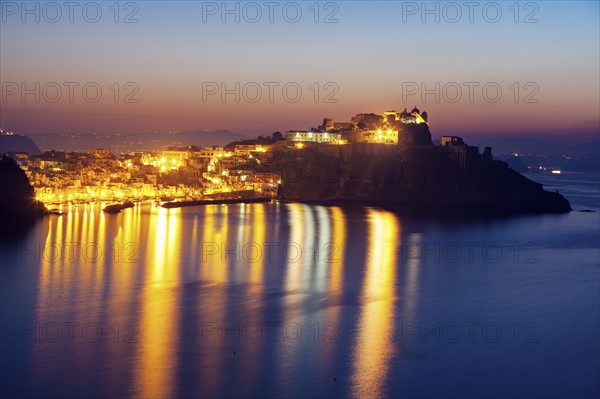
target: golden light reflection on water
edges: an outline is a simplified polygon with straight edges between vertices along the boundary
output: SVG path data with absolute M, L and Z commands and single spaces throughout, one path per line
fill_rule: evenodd
M 106 215 L 98 209 L 99 241 L 104 241 L 106 249 L 103 267 L 105 274 L 104 283 L 98 295 L 105 295 L 102 306 L 108 309 L 109 321 L 112 330 L 113 340 L 104 350 L 105 356 L 111 359 L 130 359 L 132 351 L 137 357 L 137 347 L 134 342 L 140 339 L 140 334 L 138 321 L 140 316 L 136 304 L 138 299 L 138 295 L 132 295 L 136 290 L 136 277 L 143 272 L 143 255 L 139 251 L 145 243 L 146 236 L 142 237 L 142 232 L 147 233 L 148 217 L 142 217 L 141 206 L 137 205 L 117 215 Z M 108 384 L 117 385 L 123 378 L 124 369 L 112 366 L 107 376 Z M 126 369 L 129 382 L 137 377 L 129 365 Z M 114 336 L 118 336 L 118 340 L 125 345 L 114 344 Z M 119 226 L 116 230 L 110 226 L 115 224 Z M 142 227 L 142 218 L 146 226 Z
M 178 255 L 181 236 L 179 210 L 155 208 L 149 224 L 148 247 L 149 270 L 146 271 L 145 286 L 142 293 L 139 343 L 136 369 L 136 396 L 147 398 L 164 398 L 173 396 L 174 377 L 177 353 L 175 349 L 176 339 L 178 335 L 178 297 L 176 288 L 179 276 L 179 262 Z
M 338 293 L 341 291 L 343 282 L 342 279 L 343 278 L 342 274 L 344 262 L 346 235 L 346 225 L 345 216 L 341 208 L 337 207 L 330 208 L 331 218 L 333 225 L 333 240 L 330 247 L 330 262 L 329 293 Z
M 204 247 L 204 253 L 201 260 L 201 280 L 210 283 L 210 297 L 203 297 L 199 304 L 201 311 L 199 316 L 208 323 L 220 324 L 226 318 L 225 311 L 228 301 L 226 282 L 228 282 L 227 265 L 231 257 L 225 254 L 223 247 L 228 241 L 229 206 L 211 205 L 204 207 L 204 223 L 202 235 L 202 240 Z M 204 381 L 203 392 L 209 397 L 216 397 L 220 391 L 222 375 L 221 370 L 223 362 L 223 354 L 220 350 L 210 351 L 210 362 L 213 367 L 205 367 L 198 370 L 199 378 Z M 198 345 L 207 345 L 202 340 Z M 212 343 L 219 342 L 213 340 Z
M 228 206 L 212 205 L 205 207 L 204 213 L 204 226 L 202 239 L 205 251 L 204 258 L 202 264 L 202 279 L 218 283 L 223 283 L 227 282 L 227 262 L 230 258 L 224 249 L 233 249 L 228 241 L 228 228 L 229 210 Z
M 85 208 L 86 215 L 88 215 L 87 236 L 94 244 L 93 254 L 96 258 L 93 267 L 93 273 L 94 287 L 93 294 L 96 300 L 99 301 L 105 288 L 103 283 L 106 270 L 102 261 L 102 257 L 106 256 L 107 244 L 105 240 L 105 232 L 104 219 L 100 220 L 98 226 L 96 223 L 97 217 L 94 213 L 93 204 L 87 205 L 86 203 Z
M 47 312 L 48 304 L 47 302 L 51 296 L 56 281 L 53 278 L 55 271 L 51 261 L 54 254 L 50 251 L 46 253 L 41 249 L 41 264 L 39 277 L 38 294 L 36 310 L 38 320 L 44 316 L 45 312 Z M 50 220 L 48 231 L 43 248 L 53 248 L 53 243 L 60 239 L 61 239 L 62 233 L 63 217 Z
M 301 268 L 301 279 L 300 288 L 305 289 L 313 286 L 315 275 L 316 277 L 317 264 L 320 258 L 315 226 L 315 208 L 305 204 L 301 204 L 301 211 L 304 218 L 303 224 L 304 230 L 304 235 L 301 240 L 294 242 L 300 248 Z
M 118 319 L 125 320 L 130 320 L 127 313 L 129 311 L 119 304 L 121 299 L 121 293 L 129 293 L 133 288 L 135 271 L 138 267 L 141 254 L 139 252 L 142 245 L 141 207 L 137 206 L 129 209 L 118 216 L 123 218 L 115 234 L 114 229 L 107 228 L 107 217 L 103 212 L 99 212 L 100 233 L 108 249 L 107 255 L 105 259 L 105 267 L 111 268 L 110 278 L 107 283 L 106 290 L 112 293 L 111 298 L 111 314 L 123 315 Z M 115 222 L 114 218 L 110 215 L 110 221 Z M 145 222 L 148 223 L 148 218 L 144 218 Z M 143 230 L 147 234 L 147 228 Z
M 329 208 L 329 215 L 327 215 L 330 222 L 330 240 L 327 244 L 329 249 L 326 249 L 328 270 L 327 295 L 330 302 L 325 312 L 322 320 L 319 326 L 320 330 L 319 340 L 324 344 L 322 350 L 323 356 L 321 368 L 326 372 L 334 368 L 337 347 L 334 343 L 339 340 L 340 334 L 340 329 L 339 325 L 342 307 L 341 298 L 343 283 L 343 276 L 344 258 L 346 247 L 346 218 L 342 209 L 338 207 Z
M 36 250 L 40 263 L 38 294 L 36 306 L 36 325 L 52 325 L 61 327 L 59 338 L 72 340 L 72 344 L 63 347 L 52 340 L 43 340 L 41 334 L 37 338 L 41 344 L 34 346 L 32 355 L 33 361 L 42 363 L 56 361 L 54 350 L 61 349 L 60 361 L 74 355 L 89 356 L 98 348 L 91 345 L 85 345 L 89 340 L 94 341 L 99 331 L 94 328 L 77 331 L 78 327 L 87 325 L 107 327 L 110 322 L 98 319 L 103 299 L 106 264 L 113 261 L 111 254 L 105 239 L 105 218 L 99 217 L 93 206 L 69 207 L 62 216 L 48 216 L 48 227 L 44 240 Z M 94 362 L 84 362 L 77 367 L 80 375 L 93 375 L 95 368 Z M 42 367 L 35 371 L 43 379 L 47 371 Z M 68 325 L 74 326 L 68 335 L 61 329 Z M 76 342 L 75 337 L 81 339 Z
M 301 280 L 302 258 L 301 253 L 302 249 L 299 244 L 304 242 L 304 224 L 303 209 L 301 204 L 294 203 L 290 204 L 285 204 L 289 211 L 289 221 L 291 230 L 290 235 L 290 243 L 288 255 L 287 272 L 285 283 L 286 291 L 293 292 L 301 288 Z
M 242 242 L 252 244 L 252 249 L 247 252 L 245 257 L 249 264 L 243 266 L 249 268 L 246 300 L 243 324 L 247 330 L 247 335 L 244 340 L 243 349 L 240 354 L 241 360 L 246 377 L 242 379 L 243 387 L 243 392 L 247 392 L 249 397 L 260 388 L 259 378 L 264 366 L 261 360 L 260 343 L 254 332 L 263 327 L 263 317 L 262 313 L 264 285 L 264 267 L 268 255 L 265 244 L 266 240 L 266 223 L 265 204 L 251 204 L 248 210 L 251 216 L 251 234 Z
M 368 210 L 368 251 L 362 288 L 359 327 L 350 354 L 340 354 L 338 345 L 324 340 L 342 320 L 346 242 L 351 235 L 344 209 L 286 204 L 290 236 L 281 237 L 268 225 L 266 204 L 251 204 L 236 208 L 229 206 L 206 206 L 195 215 L 185 214 L 180 210 L 137 206 L 116 215 L 106 215 L 97 207 L 73 207 L 63 216 L 49 218 L 46 246 L 77 240 L 91 242 L 104 249 L 104 257 L 100 262 L 72 265 L 64 258 L 53 262 L 51 253 L 42 258 L 39 276 L 37 315 L 38 319 L 63 309 L 48 307 L 45 301 L 67 287 L 62 305 L 75 320 L 94 321 L 108 325 L 114 321 L 122 321 L 121 328 L 131 321 L 138 325 L 137 343 L 131 346 L 106 345 L 106 359 L 130 359 L 131 391 L 137 397 L 170 397 L 176 394 L 177 373 L 182 360 L 178 342 L 186 333 L 183 326 L 201 327 L 181 320 L 186 308 L 202 322 L 255 324 L 261 326 L 275 317 L 281 327 L 297 323 L 304 331 L 304 340 L 297 343 L 284 342 L 276 347 L 278 366 L 278 381 L 290 381 L 302 370 L 307 358 L 319 360 L 319 368 L 325 373 L 332 371 L 342 355 L 352 362 L 351 386 L 356 396 L 378 395 L 385 384 L 392 355 L 389 345 L 393 328 L 396 255 L 399 242 L 399 224 L 394 214 L 378 210 Z M 195 361 L 198 381 L 202 381 L 202 392 L 214 397 L 226 391 L 227 377 L 223 374 L 233 355 L 220 345 L 219 336 L 215 334 L 208 345 L 199 336 L 192 343 L 191 351 L 206 356 Z M 268 366 L 263 363 L 264 349 L 259 343 L 245 342 L 230 349 L 238 351 L 236 361 L 244 367 L 240 388 L 260 393 L 260 377 Z M 267 280 L 284 283 L 275 289 L 282 291 L 280 314 L 265 314 Z M 275 263 L 268 261 L 266 241 L 280 240 Z M 129 242 L 140 249 L 137 262 L 124 262 L 132 253 L 125 247 Z M 215 243 L 221 250 L 205 258 L 205 243 Z M 121 368 L 107 373 L 106 380 L 119 384 Z M 111 318 L 105 323 L 89 310 L 102 309 Z M 416 285 L 417 264 L 410 267 L 410 285 Z M 188 279 L 201 283 L 198 289 L 183 288 Z M 224 253 L 223 245 L 242 254 L 240 262 L 234 253 Z M 312 340 L 316 321 L 320 330 L 319 341 Z M 227 313 L 239 303 L 241 313 Z M 93 365 L 82 367 L 86 373 L 93 373 Z M 74 354 L 82 349 L 75 345 L 68 350 Z M 319 313 L 306 312 L 315 304 Z M 231 293 L 245 295 L 239 302 Z M 187 262 L 180 259 L 180 252 L 186 253 Z M 108 250 L 113 244 L 119 253 Z M 287 256 L 281 256 L 281 250 L 287 250 Z M 236 251 L 235 243 L 242 245 Z
M 286 336 L 290 335 L 293 342 L 304 322 L 305 318 L 301 304 L 309 289 L 310 275 L 313 268 L 312 259 L 309 248 L 314 245 L 314 221 L 312 215 L 307 206 L 302 204 L 293 203 L 285 205 L 288 211 L 288 221 L 290 228 L 289 241 L 286 250 L 286 270 L 284 291 L 285 295 L 282 299 L 282 327 L 285 331 Z M 300 362 L 298 345 L 293 345 L 286 340 L 286 344 L 278 346 L 278 361 L 281 365 L 279 369 L 279 380 L 288 381 L 296 374 Z M 278 395 L 285 396 L 284 392 Z
M 247 258 L 250 262 L 250 272 L 249 276 L 250 288 L 252 294 L 260 294 L 263 289 L 263 277 L 265 261 L 269 255 L 265 244 L 266 240 L 266 225 L 265 204 L 252 204 L 251 208 L 252 218 L 252 227 L 251 240 L 246 242 L 250 242 L 253 247 L 246 255 Z
M 318 232 L 316 236 L 316 242 L 312 245 L 316 245 L 316 249 L 314 258 L 316 265 L 313 275 L 315 280 L 313 287 L 322 292 L 327 292 L 327 277 L 330 266 L 331 258 L 331 248 L 332 244 L 331 227 L 332 221 L 331 216 L 326 207 L 318 206 L 316 209 L 316 213 L 318 224 Z
M 366 397 L 381 396 L 388 374 L 389 363 L 393 354 L 390 345 L 393 333 L 394 295 L 397 250 L 400 239 L 399 225 L 396 216 L 391 213 L 381 210 L 369 209 L 368 215 L 369 235 L 369 247 L 367 258 L 366 273 L 362 291 L 362 307 L 358 327 L 358 332 L 353 361 L 352 391 L 356 397 Z

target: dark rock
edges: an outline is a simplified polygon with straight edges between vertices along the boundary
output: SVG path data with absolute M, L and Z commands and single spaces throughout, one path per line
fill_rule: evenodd
M 463 169 L 441 147 L 425 146 L 348 145 L 344 146 L 323 146 L 318 149 L 311 148 L 307 149 L 276 152 L 268 169 L 282 172 L 282 184 L 279 190 L 279 199 L 299 201 L 341 201 L 375 203 L 390 207 L 416 210 L 421 209 L 438 212 L 456 212 L 498 214 L 537 213 L 553 213 L 570 212 L 570 203 L 560 194 L 545 191 L 541 185 L 508 168 L 504 161 L 480 160 L 470 163 Z
M 10 158 L 3 156 L 0 160 L 0 219 L 2 222 L 2 230 L 5 231 L 27 224 L 40 217 L 45 215 L 49 212 L 42 203 L 36 200 L 35 193 L 24 171 L 19 167 L 15 161 Z

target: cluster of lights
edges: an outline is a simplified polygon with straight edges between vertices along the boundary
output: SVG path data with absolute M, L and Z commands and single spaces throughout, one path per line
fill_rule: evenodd
M 377 131 L 378 139 L 383 139 L 383 133 L 384 133 L 382 129 L 378 129 Z M 393 131 L 391 129 L 387 129 L 387 132 L 386 132 L 388 136 L 393 134 Z
M 97 187 L 93 189 L 85 186 L 78 188 L 71 187 L 62 189 L 47 187 L 36 189 L 36 199 L 48 205 L 71 203 L 75 204 L 82 203 L 122 200 L 127 198 L 138 199 L 150 199 L 162 194 L 143 185 L 139 187 L 133 186 L 129 187 L 118 184 L 111 188 L 111 180 L 120 178 L 120 173 L 106 173 L 103 186 L 109 186 L 104 188 Z M 203 176 L 212 186 L 205 189 L 204 194 L 216 192 L 231 192 L 234 188 L 229 186 L 227 177 L 231 173 L 227 170 L 223 170 L 216 174 L 217 166 L 221 159 L 231 157 L 235 153 L 215 150 L 209 158 L 208 173 Z M 186 161 L 178 156 L 171 156 L 167 154 L 153 155 L 147 153 L 143 155 L 140 161 L 140 165 L 152 166 L 163 173 L 185 167 Z M 256 145 L 250 150 L 249 157 L 255 159 L 256 163 L 260 164 L 257 154 L 269 152 L 263 145 Z M 118 163 L 121 169 L 129 170 L 136 167 L 136 159 L 122 159 Z M 244 175 L 238 177 L 247 184 L 252 180 L 252 176 Z M 189 196 L 190 190 L 181 195 Z M 256 191 L 261 191 L 261 187 L 255 187 Z M 201 191 L 195 190 L 195 194 L 201 194 Z M 274 187 L 272 179 L 269 186 Z M 305 144 L 299 143 L 301 148 Z
M 111 198 L 116 198 L 121 199 L 125 198 L 125 193 L 120 190 L 101 190 L 97 191 L 89 190 L 84 193 L 79 192 L 73 193 L 68 193 L 59 191 L 58 193 L 53 192 L 47 193 L 40 192 L 43 190 L 37 190 L 36 195 L 36 200 L 40 201 L 46 204 L 64 203 L 65 202 L 81 201 L 88 202 L 88 201 L 105 200 Z
M 153 166 L 160 169 L 161 172 L 165 172 L 168 170 L 176 170 L 180 168 L 182 165 L 180 160 L 174 159 L 169 160 L 164 157 L 163 157 L 158 160 L 155 160 L 150 163 Z

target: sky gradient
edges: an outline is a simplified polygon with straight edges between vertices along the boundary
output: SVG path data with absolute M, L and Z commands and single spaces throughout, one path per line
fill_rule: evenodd
M 366 2 L 354 1 L 320 2 L 318 20 L 315 24 L 315 2 L 278 2 L 270 23 L 269 9 L 264 2 L 238 2 L 239 24 L 235 14 L 221 15 L 222 2 L 166 1 L 121 2 L 118 17 L 110 7 L 114 2 L 99 2 L 103 15 L 96 20 L 95 8 L 81 2 L 74 10 L 71 24 L 68 8 L 61 6 L 62 17 L 57 18 L 56 10 L 42 2 L 26 2 L 35 12 L 23 15 L 22 2 L 2 2 L 2 22 L 0 30 L 1 128 L 19 133 L 68 132 L 130 132 L 199 129 L 227 129 L 244 134 L 258 134 L 317 126 L 324 116 L 347 122 L 353 114 L 417 107 L 428 112 L 433 135 L 449 133 L 512 134 L 524 132 L 541 135 L 550 132 L 587 136 L 598 134 L 600 100 L 599 10 L 598 1 L 566 2 L 553 1 L 535 2 L 478 2 L 471 11 L 463 2 L 427 2 L 432 13 L 424 14 L 423 2 Z M 208 96 L 206 88 L 235 88 L 239 81 L 239 103 L 233 93 L 222 99 L 220 92 Z M 74 82 L 72 103 L 65 82 Z M 92 102 L 97 86 L 103 91 L 97 102 Z M 303 14 L 292 24 L 298 4 Z M 297 102 L 292 101 L 298 87 L 303 91 Z M 250 22 L 257 17 L 255 4 L 263 14 L 254 24 Z M 81 88 L 89 83 L 88 101 Z M 23 84 L 33 92 L 22 97 Z M 257 85 L 263 96 L 255 103 Z M 138 103 L 124 102 L 127 93 Z M 123 23 L 127 15 L 139 22 Z M 282 88 L 288 83 L 287 102 Z M 227 6 L 234 10 L 237 3 L 228 1 Z M 269 102 L 269 84 L 275 89 Z M 55 87 L 63 87 L 59 98 Z M 431 91 L 422 98 L 424 87 Z M 319 86 L 319 99 L 314 97 Z

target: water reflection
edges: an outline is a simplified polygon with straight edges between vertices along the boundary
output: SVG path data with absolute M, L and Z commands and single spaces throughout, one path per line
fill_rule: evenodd
M 287 395 L 294 391 L 289 382 L 316 360 L 324 374 L 330 374 L 345 354 L 334 344 L 342 319 L 347 241 L 349 237 L 347 216 L 342 208 L 286 204 L 289 235 L 280 237 L 269 226 L 269 204 L 251 204 L 237 207 L 207 206 L 191 216 L 179 210 L 136 206 L 117 215 L 105 215 L 98 206 L 72 207 L 64 216 L 50 218 L 39 273 L 37 320 L 41 321 L 68 309 L 70 319 L 91 321 L 101 326 L 110 326 L 112 334 L 122 341 L 128 337 L 136 338 L 131 346 L 110 345 L 94 348 L 75 345 L 62 353 L 75 358 L 81 353 L 96 357 L 101 350 L 109 363 L 126 358 L 132 366 L 110 367 L 105 373 L 107 384 L 124 385 L 122 373 L 129 375 L 131 392 L 138 397 L 168 397 L 178 395 L 181 383 L 191 388 L 197 380 L 204 395 L 218 396 L 226 392 L 261 392 L 262 371 L 271 356 L 260 340 L 251 340 L 259 328 L 274 322 L 286 331 L 286 339 L 273 342 L 277 361 L 276 394 Z M 360 396 L 379 391 L 386 380 L 390 353 L 388 345 L 394 308 L 395 264 L 399 233 L 398 221 L 392 213 L 371 209 L 367 215 L 368 236 L 365 273 L 362 281 L 359 326 L 352 355 L 352 391 Z M 227 375 L 232 349 L 238 352 L 237 359 L 243 367 L 238 388 L 229 386 Z M 227 347 L 219 328 L 234 328 L 237 322 L 244 328 L 243 342 Z M 79 238 L 80 259 L 72 259 L 56 251 Z M 264 293 L 269 279 L 283 294 L 276 304 L 269 303 Z M 208 343 L 203 336 L 207 325 L 217 328 Z M 92 366 L 78 371 L 91 379 L 94 371 Z M 191 291 L 185 285 L 191 281 L 199 281 L 203 284 Z M 303 338 L 294 341 L 295 325 L 304 332 Z M 40 362 L 47 354 L 48 348 L 37 348 Z M 196 370 L 181 370 L 182 363 Z M 323 311 L 311 312 L 324 304 Z M 269 250 L 268 242 L 278 244 Z M 242 291 L 233 287 L 242 283 Z M 281 310 L 266 313 L 267 308 Z
M 144 204 L 113 215 L 104 214 L 98 205 L 63 207 L 67 214 L 41 219 L 24 245 L 1 254 L 9 262 L 2 265 L 2 321 L 20 328 L 22 321 L 29 330 L 3 337 L 2 358 L 4 397 L 300 397 L 441 396 L 444 389 L 479 397 L 486 394 L 471 382 L 484 380 L 500 391 L 509 385 L 516 396 L 526 396 L 545 383 L 559 394 L 565 393 L 564 379 L 580 381 L 585 385 L 577 393 L 598 393 L 585 370 L 595 370 L 596 364 L 577 355 L 579 349 L 560 340 L 568 333 L 576 334 L 578 346 L 595 348 L 598 319 L 590 317 L 589 298 L 597 298 L 597 271 L 580 252 L 590 251 L 590 243 L 581 244 L 578 235 L 560 255 L 552 249 L 556 239 L 549 228 L 539 233 L 539 220 L 555 223 L 558 229 L 581 224 L 587 214 L 571 214 L 570 219 L 549 217 L 525 223 L 516 219 L 511 230 L 522 243 L 540 233 L 540 265 L 514 264 L 511 251 L 496 264 L 466 261 L 441 265 L 431 256 L 414 256 L 410 246 L 399 252 L 400 244 L 424 248 L 428 243 L 458 240 L 488 242 L 504 241 L 508 228 L 490 229 L 478 225 L 448 229 L 406 221 L 401 228 L 396 216 L 385 211 L 278 203 L 205 207 L 169 210 Z M 459 322 L 498 321 L 508 334 L 492 346 L 479 337 L 476 345 L 422 343 L 419 335 L 402 342 L 402 354 L 395 354 L 392 334 L 400 331 L 400 321 L 436 321 L 442 316 Z M 581 330 L 539 331 L 539 345 L 516 345 L 509 331 L 513 319 L 557 326 L 581 323 Z M 47 322 L 63 328 L 61 338 L 52 340 L 55 329 L 43 330 Z M 497 370 L 529 370 L 522 378 L 511 371 L 497 380 Z M 597 223 L 587 225 L 586 241 L 597 236 Z M 295 324 L 303 330 L 297 341 L 292 326 L 283 337 L 282 328 Z M 72 340 L 64 323 L 79 323 Z M 549 316 L 558 305 L 569 318 Z M 472 367 L 482 361 L 502 368 Z M 94 341 L 95 326 L 102 328 L 102 338 Z M 87 336 L 82 336 L 82 327 L 91 323 Z M 223 322 L 229 331 L 225 337 L 220 331 Z M 235 333 L 236 323 L 248 329 Z
M 419 287 L 420 257 L 412 254 L 409 257 L 406 249 L 403 253 L 403 262 L 406 268 L 404 287 L 404 296 L 402 302 L 402 309 L 403 319 L 412 322 L 416 320 L 419 291 Z M 422 234 L 409 234 L 407 240 L 413 248 L 422 248 Z
M 229 261 L 234 265 L 236 254 L 229 239 L 229 214 L 230 208 L 226 206 L 208 206 L 203 209 L 204 223 L 202 238 L 203 253 L 201 259 L 196 260 L 201 266 L 201 280 L 209 284 L 210 294 L 200 296 L 197 300 L 199 300 L 197 318 L 202 320 L 199 332 L 202 336 L 202 340 L 197 342 L 199 348 L 195 348 L 204 358 L 197 372 L 199 381 L 202 381 L 202 389 L 205 395 L 217 397 L 223 386 L 223 369 L 226 355 L 220 343 L 219 326 L 227 320 L 225 314 L 229 299 L 227 289 Z M 212 367 L 204 367 L 207 362 Z M 213 349 L 207 352 L 207 347 Z
M 287 271 L 285 285 L 286 291 L 291 292 L 295 292 L 302 287 L 301 274 L 303 249 L 299 244 L 304 242 L 305 226 L 305 219 L 303 213 L 303 209 L 301 204 L 294 203 L 292 204 L 286 204 L 289 214 L 289 222 L 291 230 L 290 234 L 289 245 L 283 250 L 287 252 L 288 263 L 287 261 Z M 304 252 L 307 250 L 305 246 Z
M 388 373 L 389 363 L 393 353 L 389 343 L 392 343 L 396 268 L 396 258 L 400 237 L 398 220 L 394 214 L 379 210 L 369 209 L 368 215 L 369 235 L 369 249 L 367 255 L 366 273 L 362 291 L 362 304 L 354 355 L 354 368 L 352 378 L 352 388 L 353 396 L 362 397 L 382 396 Z
M 140 320 L 139 326 L 140 336 L 136 367 L 136 396 L 141 397 L 163 398 L 172 396 L 174 384 L 174 374 L 177 368 L 177 363 L 175 345 L 178 334 L 178 299 L 177 290 L 172 288 L 177 284 L 179 276 L 179 269 L 178 248 L 182 239 L 179 227 L 180 218 L 177 210 L 169 210 L 162 208 L 155 208 L 155 216 L 151 218 L 149 229 L 148 260 L 153 259 L 147 266 L 146 277 L 141 299 Z
M 269 255 L 266 246 L 266 225 L 265 204 L 252 204 L 250 210 L 252 217 L 252 227 L 251 238 L 243 243 L 249 242 L 248 250 L 244 250 L 244 256 L 246 260 L 250 262 L 250 273 L 247 280 L 250 284 L 250 295 L 261 295 L 263 288 L 263 277 L 265 262 Z
M 345 216 L 341 208 L 337 207 L 330 208 L 331 218 L 333 225 L 333 240 L 328 245 L 327 250 L 328 255 L 330 272 L 329 273 L 329 284 L 328 288 L 330 293 L 335 294 L 339 293 L 342 290 L 343 278 L 342 272 L 345 259 L 344 258 L 346 246 L 346 225 Z
M 317 242 L 315 242 L 314 260 L 316 264 L 316 269 L 313 274 L 314 283 L 313 285 L 315 289 L 321 292 L 326 292 L 327 288 L 327 278 L 328 270 L 330 267 L 330 250 L 333 240 L 331 234 L 331 216 L 326 207 L 318 206 L 316 209 L 316 213 L 318 224 Z
M 240 382 L 240 392 L 245 392 L 249 395 L 258 391 L 260 387 L 259 379 L 265 362 L 260 346 L 260 332 L 263 326 L 263 314 L 264 272 L 265 262 L 269 254 L 265 251 L 266 235 L 266 223 L 265 204 L 253 204 L 248 206 L 247 211 L 250 215 L 248 223 L 252 224 L 250 229 L 246 228 L 245 232 L 251 231 L 242 242 L 247 249 L 242 249 L 243 257 L 249 264 L 244 266 L 249 269 L 247 289 L 244 302 L 244 316 L 241 322 L 243 345 L 240 352 L 240 361 L 243 366 L 244 375 Z
M 43 247 L 39 249 L 40 257 L 41 262 L 39 272 L 38 297 L 37 302 L 37 319 L 39 320 L 44 317 L 48 307 L 47 302 L 52 298 L 54 289 L 59 287 L 54 287 L 55 281 L 53 277 L 55 273 L 52 260 L 59 256 L 55 244 L 57 242 L 62 243 L 63 217 L 49 220 L 49 226 L 47 235 Z
M 335 377 L 335 373 L 331 375 L 336 366 L 336 360 L 339 360 L 339 348 L 336 344 L 339 340 L 341 335 L 340 326 L 342 319 L 343 272 L 344 268 L 346 245 L 346 218 L 342 209 L 338 207 L 333 207 L 329 209 L 329 215 L 322 215 L 320 223 L 328 221 L 330 234 L 329 241 L 325 242 L 324 252 L 328 270 L 327 293 L 328 301 L 326 310 L 318 324 L 320 347 L 321 369 L 323 375 L 328 375 L 330 379 Z

